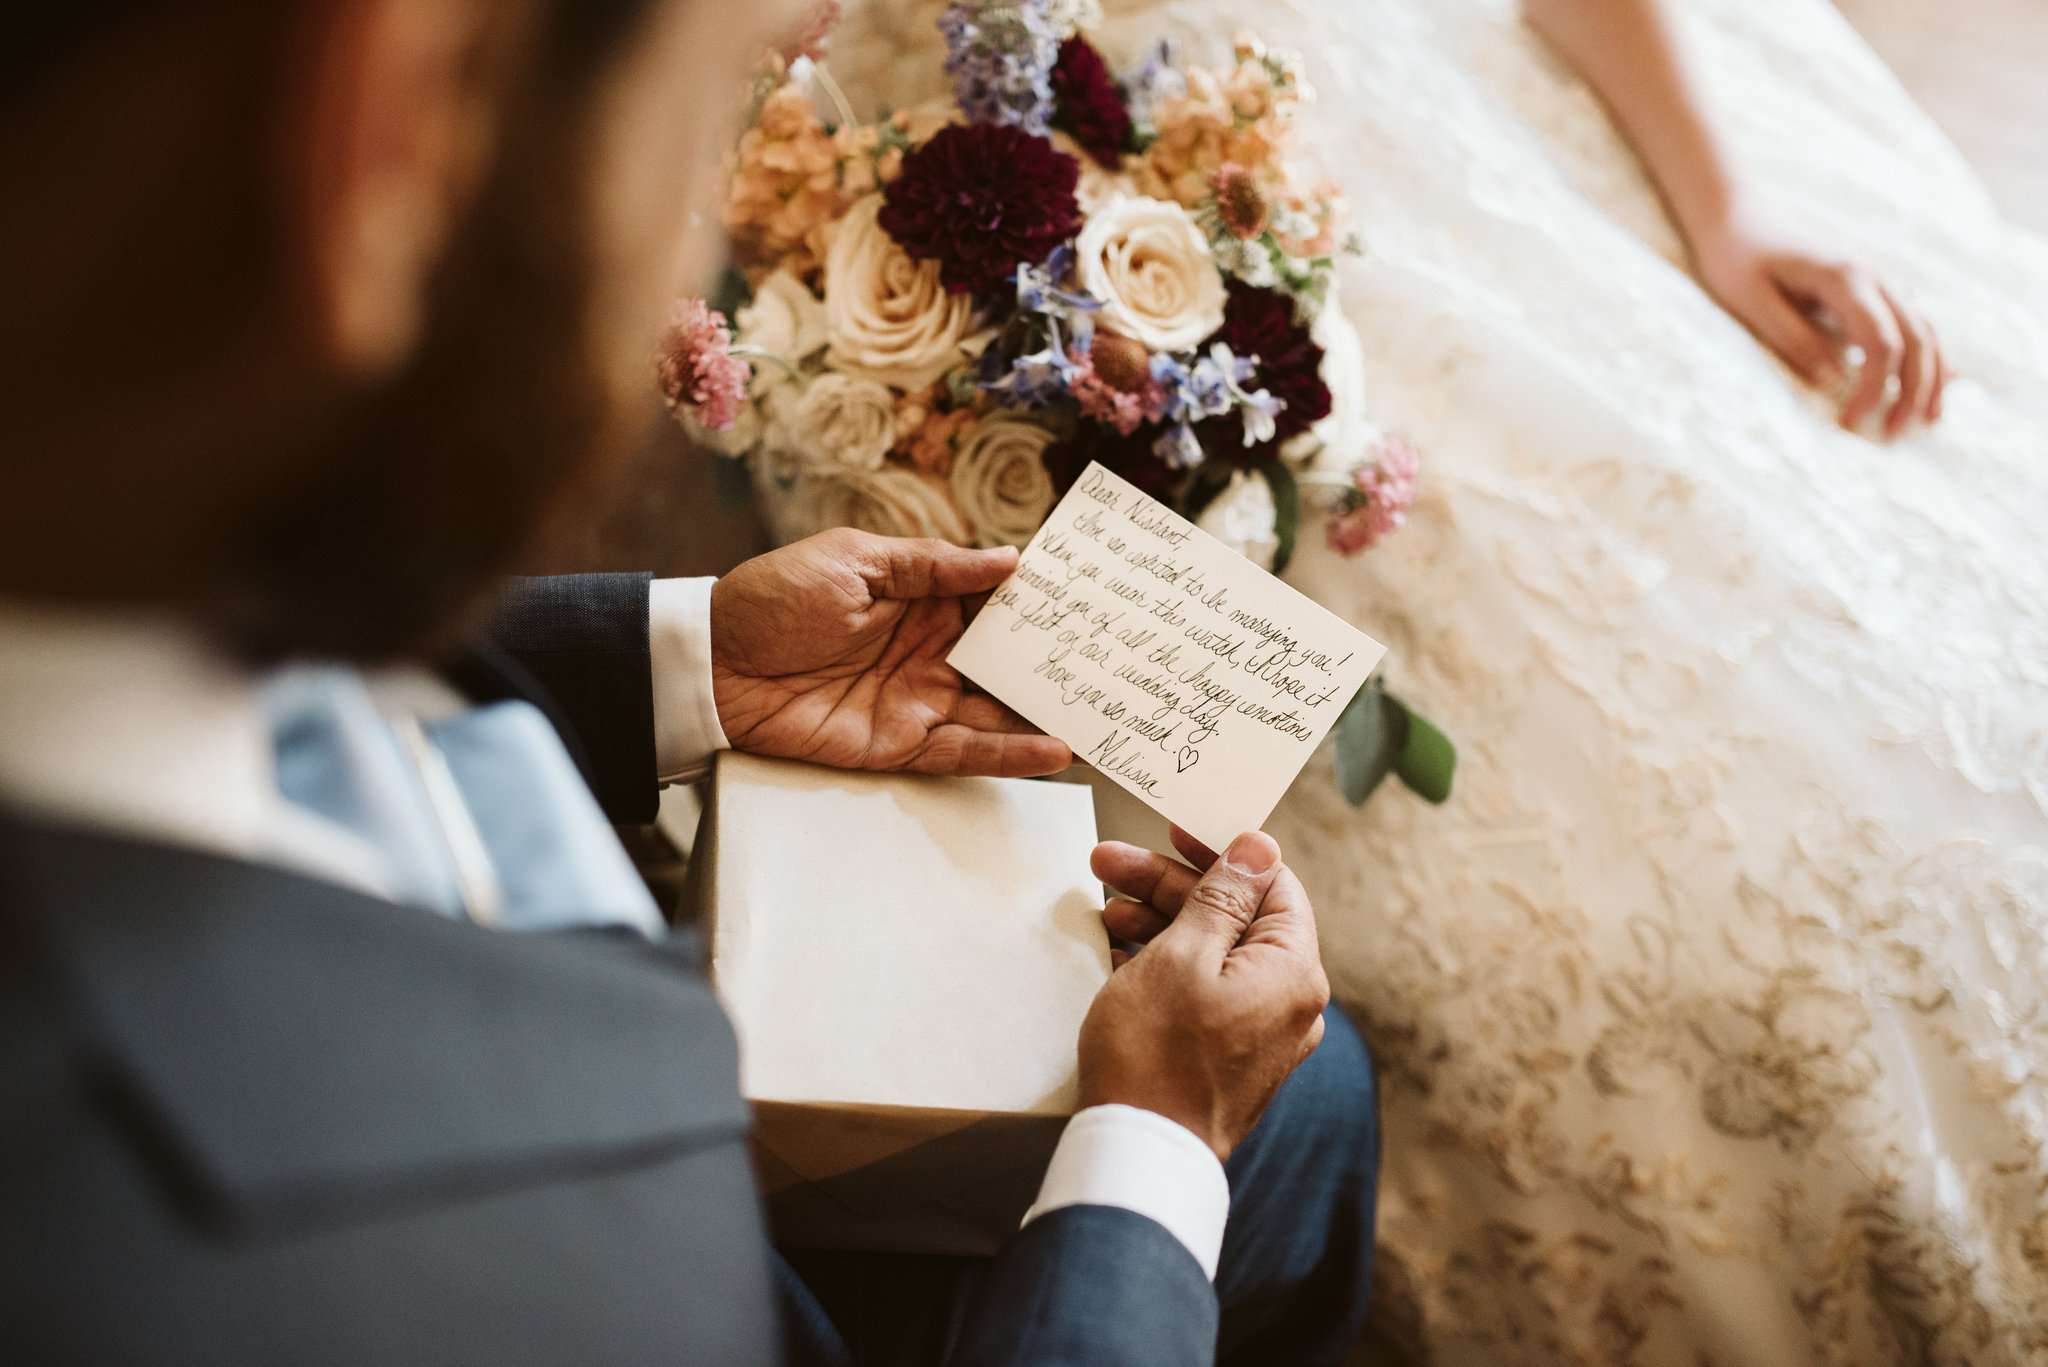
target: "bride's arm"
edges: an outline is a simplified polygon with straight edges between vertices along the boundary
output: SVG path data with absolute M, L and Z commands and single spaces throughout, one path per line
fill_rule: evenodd
M 1845 377 L 1837 345 L 1812 319 L 1822 309 L 1839 320 L 1842 334 L 1867 357 L 1860 382 L 1842 407 L 1842 425 L 1852 427 L 1882 405 L 1885 435 L 1897 435 L 1911 419 L 1938 419 L 1945 373 L 1932 329 L 1866 267 L 1823 243 L 1812 242 L 1774 224 L 1756 192 L 1748 186 L 1716 125 L 1704 89 L 1688 58 L 1666 0 L 1523 0 L 1530 25 L 1579 72 L 1604 100 L 1659 188 L 1693 253 L 1702 281 L 1724 307 L 1813 384 L 1834 389 Z

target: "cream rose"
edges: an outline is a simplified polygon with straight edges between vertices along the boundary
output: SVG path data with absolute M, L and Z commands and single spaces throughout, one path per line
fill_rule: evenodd
M 1154 351 L 1190 351 L 1223 324 L 1226 290 L 1202 232 L 1179 204 L 1141 197 L 1112 198 L 1088 219 L 1076 242 L 1081 287 L 1104 303 L 1097 320 L 1110 329 L 1141 342 Z
M 796 452 L 807 470 L 828 473 L 879 470 L 895 440 L 895 397 L 885 385 L 858 376 L 829 372 L 816 376 L 799 394 L 774 396 L 775 429 L 771 437 L 775 444 Z
M 944 482 L 932 476 L 897 465 L 887 465 L 876 471 L 853 474 L 826 481 L 818 496 L 826 526 L 847 526 L 885 536 L 933 537 L 960 544 L 969 544 L 971 531 L 948 494 Z
M 790 371 L 827 343 L 825 306 L 803 282 L 786 271 L 776 271 L 761 282 L 751 303 L 737 311 L 737 342 L 760 349 L 775 360 L 755 359 L 752 391 L 757 397 L 791 378 Z
M 963 359 L 961 344 L 973 321 L 972 301 L 965 295 L 946 292 L 937 261 L 915 262 L 883 231 L 875 219 L 884 201 L 876 194 L 857 202 L 834 228 L 825 260 L 825 304 L 830 366 L 908 391 L 925 387 Z
M 1278 548 L 1277 509 L 1270 484 L 1261 474 L 1240 470 L 1233 474 L 1229 485 L 1205 508 L 1196 525 L 1263 569 L 1271 571 Z
M 999 415 L 978 423 L 961 440 L 949 477 L 955 501 L 975 530 L 977 542 L 983 546 L 1009 545 L 1022 546 L 1029 542 L 1055 502 L 1055 489 L 1041 457 L 1055 437 L 1049 430 L 1027 419 Z

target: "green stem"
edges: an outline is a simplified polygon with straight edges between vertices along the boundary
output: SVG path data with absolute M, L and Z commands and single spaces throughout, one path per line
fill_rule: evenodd
M 812 67 L 815 78 L 837 110 L 844 126 L 857 126 L 860 122 L 854 113 L 849 101 L 841 88 L 823 63 L 814 61 Z
M 800 380 L 805 378 L 801 370 L 784 359 L 760 347 L 746 344 L 738 344 L 728 347 L 728 354 L 750 360 L 754 359 L 765 360 L 780 368 L 793 378 Z

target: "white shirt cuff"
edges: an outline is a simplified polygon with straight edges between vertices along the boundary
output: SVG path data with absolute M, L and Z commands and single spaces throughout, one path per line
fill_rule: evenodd
M 1025 1215 L 1024 1224 L 1059 1208 L 1076 1205 L 1102 1205 L 1126 1209 L 1155 1220 L 1187 1248 L 1213 1282 L 1229 1211 L 1230 1193 L 1224 1170 L 1211 1149 L 1184 1126 L 1153 1112 L 1116 1103 L 1085 1108 L 1072 1118 L 1059 1141 L 1035 1204 Z
M 649 630 L 657 775 L 662 784 L 693 780 L 704 775 L 715 752 L 729 747 L 716 711 L 711 669 L 710 604 L 713 578 L 653 579 L 649 592 Z

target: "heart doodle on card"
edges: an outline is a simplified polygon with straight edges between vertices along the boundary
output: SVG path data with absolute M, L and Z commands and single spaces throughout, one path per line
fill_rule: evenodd
M 1200 756 L 1198 751 L 1191 745 L 1181 747 L 1177 757 L 1177 773 L 1184 773 L 1198 762 Z

